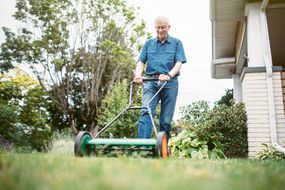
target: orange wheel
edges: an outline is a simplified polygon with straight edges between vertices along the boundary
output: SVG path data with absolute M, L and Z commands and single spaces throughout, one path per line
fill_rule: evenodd
M 165 132 L 159 132 L 157 136 L 157 141 L 156 146 L 158 153 L 159 157 L 163 157 L 161 158 L 166 159 L 168 156 L 168 145 L 167 136 Z
M 168 147 L 168 155 L 171 156 L 172 155 L 172 151 L 170 147 Z

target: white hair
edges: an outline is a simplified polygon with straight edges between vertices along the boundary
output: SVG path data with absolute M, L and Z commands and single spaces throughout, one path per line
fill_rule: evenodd
M 166 21 L 169 26 L 170 24 L 169 19 L 167 17 L 160 15 L 162 16 L 157 16 L 155 20 L 155 25 L 158 21 L 162 20 Z

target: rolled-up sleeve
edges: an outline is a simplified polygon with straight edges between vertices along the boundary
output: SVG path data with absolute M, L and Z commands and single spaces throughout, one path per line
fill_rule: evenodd
M 147 59 L 147 48 L 148 44 L 147 46 L 148 43 L 146 42 L 143 47 L 140 54 L 138 61 L 140 61 L 144 63 L 146 63 Z
M 177 47 L 176 51 L 175 62 L 180 62 L 185 63 L 187 62 L 183 46 L 182 42 L 179 40 L 178 41 Z

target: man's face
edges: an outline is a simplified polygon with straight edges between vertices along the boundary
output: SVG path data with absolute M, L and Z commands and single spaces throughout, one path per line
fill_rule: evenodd
M 158 20 L 155 24 L 155 25 L 157 36 L 160 41 L 164 41 L 166 38 L 168 34 L 169 28 L 170 30 L 170 25 L 168 24 L 166 20 Z

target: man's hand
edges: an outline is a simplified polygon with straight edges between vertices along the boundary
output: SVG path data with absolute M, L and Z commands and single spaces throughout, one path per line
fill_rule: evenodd
M 158 81 L 164 82 L 168 81 L 172 78 L 168 75 L 166 74 L 160 74 L 158 79 L 160 80 Z
M 133 80 L 134 82 L 139 84 L 143 83 L 143 77 L 141 76 L 135 76 Z

